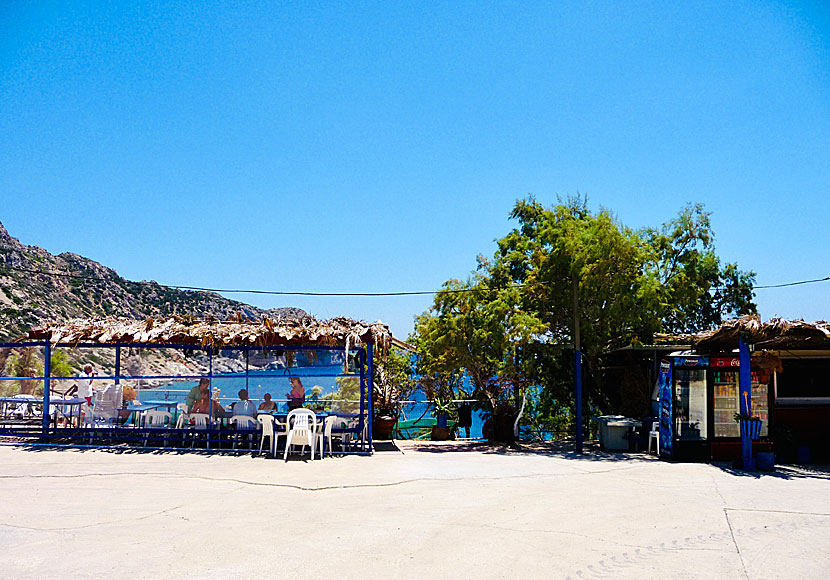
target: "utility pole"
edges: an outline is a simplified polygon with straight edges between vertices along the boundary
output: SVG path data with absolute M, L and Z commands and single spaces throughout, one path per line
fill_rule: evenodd
M 573 292 L 573 302 L 574 322 L 573 333 L 575 356 L 575 404 L 576 436 L 575 447 L 576 453 L 583 453 L 583 447 L 582 388 L 582 362 L 581 351 L 580 328 L 579 302 L 578 295 L 578 284 L 575 274 L 572 282 Z

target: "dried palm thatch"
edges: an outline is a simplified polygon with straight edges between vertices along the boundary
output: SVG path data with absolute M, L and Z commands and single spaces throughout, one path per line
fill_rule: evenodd
M 76 344 L 85 342 L 129 344 L 133 343 L 198 345 L 206 347 L 316 345 L 345 348 L 371 343 L 380 348 L 385 353 L 393 339 L 388 326 L 380 322 L 370 323 L 357 321 L 344 317 L 338 317 L 327 320 L 319 320 L 311 316 L 281 319 L 264 318 L 258 321 L 237 319 L 226 321 L 179 316 L 173 316 L 162 319 L 137 320 L 120 317 L 109 317 L 97 319 L 75 319 L 32 329 L 28 334 L 29 339 L 48 340 L 52 343 Z
M 717 329 L 702 333 L 694 345 L 696 350 L 703 352 L 725 351 L 737 348 L 739 337 L 743 336 L 746 341 L 755 345 L 757 350 L 770 350 L 830 348 L 830 324 L 823 322 L 808 323 L 802 320 L 791 321 L 779 318 L 774 318 L 765 323 L 756 315 L 726 321 Z

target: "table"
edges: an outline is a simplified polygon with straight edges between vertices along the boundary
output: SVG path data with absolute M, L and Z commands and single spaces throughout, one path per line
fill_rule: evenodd
M 15 409 L 10 412 L 13 415 L 23 404 L 26 408 L 24 414 L 28 412 L 34 417 L 35 413 L 34 409 L 30 409 L 32 405 L 39 406 L 41 418 L 43 411 L 44 399 L 35 397 L 30 398 L 14 397 L 0 397 L 0 404 L 2 404 L 2 412 L 0 416 L 6 417 L 9 414 L 9 406 L 14 405 Z M 55 409 L 55 414 L 53 425 L 57 427 L 58 411 L 58 407 L 69 407 L 68 413 L 60 411 L 64 418 L 68 418 L 77 417 L 80 424 L 80 406 L 86 403 L 86 400 L 82 398 L 67 398 L 55 397 L 49 399 L 49 407 Z M 77 410 L 72 409 L 77 406 Z

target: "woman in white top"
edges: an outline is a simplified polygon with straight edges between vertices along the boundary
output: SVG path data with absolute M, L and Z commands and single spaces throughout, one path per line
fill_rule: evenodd
M 79 375 L 78 396 L 85 399 L 90 407 L 92 406 L 93 388 L 92 384 L 93 382 L 93 377 L 97 375 L 97 372 L 93 370 L 92 364 L 88 364 L 84 367 L 84 371 Z

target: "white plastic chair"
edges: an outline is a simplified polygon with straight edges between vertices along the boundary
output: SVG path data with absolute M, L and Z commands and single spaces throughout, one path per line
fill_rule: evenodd
M 271 456 L 274 456 L 275 450 L 274 416 L 267 414 L 261 414 L 256 418 L 261 427 L 261 432 L 259 453 L 261 456 L 264 445 L 265 437 L 269 437 L 269 448 Z
M 258 422 L 253 417 L 246 415 L 233 415 L 231 418 L 231 423 L 234 427 L 235 431 L 234 436 L 234 443 L 233 448 L 236 449 L 239 440 L 239 436 L 243 434 L 248 438 L 250 444 L 249 447 L 252 447 L 253 441 L 253 436 L 256 430 Z
M 149 410 L 144 412 L 144 429 L 167 429 L 173 425 L 173 418 L 170 412 L 158 410 Z M 169 435 L 165 432 L 164 437 L 164 443 L 165 447 Z M 145 438 L 145 448 L 149 438 L 149 432 Z
M 321 458 L 325 457 L 324 450 L 324 444 L 326 444 L 329 451 L 329 456 L 333 456 L 333 437 L 339 438 L 341 445 L 341 451 L 345 452 L 346 443 L 349 437 L 349 433 L 333 433 L 333 427 L 347 428 L 351 426 L 348 419 L 334 415 L 326 417 L 324 422 L 322 431 L 316 435 L 319 442 L 320 449 L 319 453 Z
M 208 415 L 203 413 L 190 413 L 189 418 L 193 423 L 192 427 L 196 430 L 205 430 L 209 429 L 210 423 L 210 419 Z M 196 434 L 194 433 L 193 441 L 191 446 L 194 446 L 196 441 Z M 209 440 L 207 442 L 207 448 L 210 449 Z
M 314 454 L 315 434 L 317 430 L 317 421 L 315 413 L 309 409 L 299 408 L 289 412 L 287 418 L 287 423 L 289 427 L 287 436 L 284 457 L 286 462 L 291 446 L 302 445 L 302 449 L 301 454 L 305 452 L 305 447 L 309 446 L 311 450 L 311 459 L 314 460 Z
M 660 451 L 659 450 L 660 441 L 659 440 L 659 421 L 657 421 L 652 423 L 652 427 L 649 433 L 648 453 L 651 454 L 652 442 L 653 440 L 656 444 L 656 454 L 659 456 Z
M 17 407 L 10 413 L 14 416 L 16 416 L 22 419 L 28 416 L 34 416 L 34 412 L 31 403 L 27 401 L 36 399 L 35 395 L 25 394 L 19 394 L 11 396 L 14 399 L 20 399 L 22 403 L 13 403 Z
M 188 407 L 186 403 L 177 403 L 177 410 L 178 416 L 176 424 L 176 429 L 181 429 L 185 427 L 189 422 L 189 418 Z

